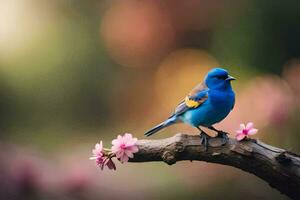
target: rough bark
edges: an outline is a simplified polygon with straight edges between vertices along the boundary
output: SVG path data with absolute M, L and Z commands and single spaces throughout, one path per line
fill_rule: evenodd
M 209 140 L 209 145 L 207 149 L 202 145 L 199 136 L 186 135 L 182 134 L 177 134 L 174 136 L 169 138 L 157 140 L 139 140 L 138 143 L 139 150 L 130 162 L 138 162 L 163 161 L 170 165 L 174 164 L 178 161 L 188 160 L 192 161 L 194 160 L 215 163 L 232 166 L 253 174 L 266 181 L 271 186 L 293 199 L 300 199 L 300 156 L 282 149 L 265 144 L 257 140 L 250 139 L 239 142 L 234 139 L 229 139 L 225 145 L 221 138 L 213 138 Z

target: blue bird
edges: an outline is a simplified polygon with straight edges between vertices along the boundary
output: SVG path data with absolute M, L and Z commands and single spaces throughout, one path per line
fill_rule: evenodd
M 144 135 L 148 136 L 152 135 L 157 132 L 164 128 L 174 124 L 182 122 L 190 125 L 197 128 L 200 132 L 200 137 L 202 138 L 202 142 L 207 148 L 207 143 L 210 136 L 205 133 L 199 126 L 206 127 L 217 132 L 218 133 L 217 137 L 223 138 L 226 142 L 228 138 L 227 133 L 218 130 L 213 127 L 214 124 L 219 122 L 223 120 L 230 112 L 233 108 L 235 103 L 235 94 L 231 86 L 231 81 L 236 79 L 234 77 L 230 76 L 226 70 L 221 68 L 215 68 L 208 72 L 203 83 L 198 84 L 185 98 L 176 108 L 174 113 L 166 120 L 145 133 Z

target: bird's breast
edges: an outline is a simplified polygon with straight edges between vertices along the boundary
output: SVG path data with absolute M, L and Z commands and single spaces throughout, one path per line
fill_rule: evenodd
M 208 94 L 210 103 L 214 106 L 222 108 L 226 108 L 228 107 L 232 108 L 235 100 L 235 95 L 233 91 L 231 90 L 229 91 L 214 91 Z

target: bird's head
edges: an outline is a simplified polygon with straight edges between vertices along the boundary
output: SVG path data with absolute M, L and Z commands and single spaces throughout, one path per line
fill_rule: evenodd
M 213 89 L 224 89 L 231 88 L 231 83 L 229 83 L 233 80 L 235 80 L 235 78 L 229 75 L 227 71 L 227 70 L 220 68 L 215 68 L 208 72 L 208 73 L 205 79 L 205 84 L 206 84 L 208 88 Z

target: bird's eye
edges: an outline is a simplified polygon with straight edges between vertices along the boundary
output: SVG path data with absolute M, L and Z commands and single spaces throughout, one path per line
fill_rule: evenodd
M 224 80 L 228 78 L 228 76 L 226 75 L 220 75 L 222 76 L 217 76 L 218 79 L 220 79 Z

